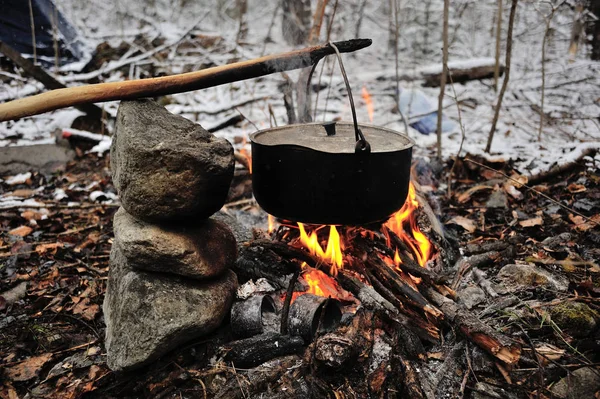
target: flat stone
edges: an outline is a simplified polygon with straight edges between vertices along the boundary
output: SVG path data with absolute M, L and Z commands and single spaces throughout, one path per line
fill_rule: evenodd
M 600 390 L 600 373 L 595 369 L 591 367 L 584 367 L 574 371 L 572 374 L 563 378 L 551 388 L 552 394 L 561 399 L 572 399 L 594 398 L 597 391 Z
M 497 277 L 503 284 L 506 292 L 513 292 L 517 290 L 530 288 L 539 286 L 544 287 L 558 291 L 566 291 L 568 287 L 568 280 L 560 276 L 552 274 L 545 270 L 538 267 L 526 264 L 510 264 L 503 267 L 499 272 Z
M 0 147 L 0 174 L 4 175 L 21 173 L 33 170 L 37 170 L 43 173 L 52 173 L 64 169 L 67 163 L 75 158 L 75 152 L 67 147 L 52 143 L 27 145 L 20 146 Z
M 120 207 L 114 217 L 113 227 L 115 236 L 114 243 L 118 245 L 127 261 L 128 265 L 136 269 L 169 273 L 199 279 L 203 279 L 220 275 L 233 266 L 237 258 L 237 249 L 235 237 L 228 227 L 221 222 L 211 219 L 200 221 L 195 225 L 158 225 L 145 222 L 135 218 Z
M 131 268 L 122 252 L 117 245 L 113 245 L 110 262 L 110 270 L 107 291 L 103 306 L 106 328 L 107 364 L 114 371 L 135 369 L 150 363 L 179 345 L 206 335 L 215 330 L 222 322 L 230 310 L 237 286 L 237 276 L 229 270 L 222 276 L 207 282 L 185 279 L 160 273 L 138 271 Z
M 458 292 L 458 296 L 459 302 L 464 304 L 469 310 L 486 300 L 486 296 L 483 290 L 476 286 L 470 286 L 463 289 Z
M 174 221 L 194 223 L 198 220 L 207 218 L 223 206 L 233 177 L 234 165 L 233 147 L 227 140 L 217 138 L 198 125 L 180 116 L 169 113 L 165 108 L 150 100 L 121 101 L 117 116 L 116 129 L 111 148 L 111 166 L 114 184 L 119 193 L 122 205 L 130 214 L 140 219 L 157 222 Z
M 552 320 L 563 330 L 575 337 L 585 337 L 591 334 L 597 327 L 599 318 L 599 314 L 585 303 L 569 301 L 565 301 L 548 309 Z
M 493 192 L 490 196 L 486 204 L 485 203 L 486 208 L 502 208 L 507 209 L 508 207 L 508 201 L 506 195 L 503 190 L 500 189 Z

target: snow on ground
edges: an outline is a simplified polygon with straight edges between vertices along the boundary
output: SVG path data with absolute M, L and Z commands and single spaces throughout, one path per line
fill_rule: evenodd
M 455 85 L 465 133 L 462 155 L 467 153 L 485 155 L 491 158 L 513 159 L 522 173 L 533 174 L 574 158 L 585 147 L 600 147 L 600 63 L 587 60 L 589 49 L 583 43 L 575 60 L 569 60 L 568 49 L 574 13 L 567 5 L 561 7 L 552 20 L 546 48 L 546 88 L 542 140 L 538 142 L 541 96 L 541 49 L 545 28 L 545 18 L 550 12 L 546 1 L 520 1 L 515 22 L 512 69 L 490 155 L 484 152 L 497 97 L 490 80 Z M 110 71 L 104 81 L 116 81 L 140 76 L 141 65 L 153 61 L 159 72 L 178 73 L 210 64 L 221 65 L 236 59 L 250 59 L 261 55 L 291 50 L 281 37 L 280 14 L 276 19 L 270 35 L 274 42 L 265 41 L 277 2 L 248 2 L 249 34 L 244 43 L 236 43 L 238 23 L 233 10 L 235 2 L 218 1 L 154 0 L 127 2 L 112 0 L 101 2 L 74 0 L 57 0 L 58 5 L 84 36 L 89 49 L 106 40 L 115 47 L 122 41 L 132 42 L 137 34 L 143 33 L 150 40 L 161 36 L 170 52 L 167 60 L 154 60 L 150 54 L 133 56 L 127 53 L 121 60 L 105 65 L 101 70 Z M 352 86 L 360 122 L 369 122 L 365 105 L 360 94 L 363 86 L 371 93 L 375 107 L 373 123 L 402 131 L 404 126 L 398 114 L 394 113 L 395 75 L 394 52 L 388 50 L 388 1 L 367 3 L 359 36 L 373 38 L 374 44 L 368 48 L 343 57 Z M 263 78 L 172 96 L 166 108 L 210 128 L 240 112 L 260 128 L 270 127 L 268 105 L 272 106 L 278 125 L 287 124 L 281 93 L 276 85 L 284 80 L 277 74 Z M 423 71 L 440 70 L 442 2 L 403 0 L 400 4 L 400 76 L 413 77 Z M 494 20 L 496 1 L 457 0 L 450 3 L 450 67 L 473 65 L 493 56 L 495 51 Z M 20 145 L 50 138 L 54 130 L 68 127 L 79 111 L 69 109 L 12 122 L 0 123 L 0 145 Z M 345 88 L 336 64 L 328 58 L 320 81 L 331 85 L 317 94 L 316 121 L 337 117 L 351 119 Z M 339 2 L 332 32 L 333 41 L 356 37 L 359 1 Z M 177 54 L 169 45 L 178 41 L 189 30 L 196 34 L 221 36 L 221 41 L 212 48 L 198 48 Z M 0 89 L 0 100 L 7 100 L 41 92 L 41 85 L 21 77 Z M 457 124 L 455 130 L 443 135 L 443 157 L 456 156 L 461 140 L 461 134 Z M 434 134 L 424 135 L 412 130 L 408 133 L 418 142 L 417 155 L 427 156 L 436 139 Z M 401 90 L 420 90 L 436 105 L 439 88 L 421 88 L 422 81 L 404 80 L 400 82 Z M 78 85 L 91 76 L 100 76 L 97 72 L 77 76 L 72 65 L 61 70 L 61 78 L 70 85 Z M 452 88 L 447 86 L 443 113 L 458 123 L 458 111 Z M 249 122 L 238 127 L 231 127 L 216 134 L 230 139 L 252 133 L 255 129 Z M 109 114 L 116 115 L 117 102 L 103 104 Z M 127 64 L 131 65 L 127 74 L 116 71 L 115 66 Z M 509 5 L 504 10 L 504 36 L 507 28 Z M 318 80 L 322 70 L 319 66 L 313 80 Z M 290 72 L 294 80 L 299 72 Z

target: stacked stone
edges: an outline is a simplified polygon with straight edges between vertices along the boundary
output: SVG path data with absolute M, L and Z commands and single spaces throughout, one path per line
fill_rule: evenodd
M 111 149 L 111 166 L 114 184 L 119 193 L 122 206 L 114 216 L 114 240 L 111 254 L 108 287 L 103 307 L 106 326 L 106 344 L 109 367 L 114 370 L 129 370 L 149 363 L 182 343 L 208 334 L 219 326 L 229 311 L 237 286 L 237 279 L 231 269 L 238 253 L 235 237 L 226 225 L 211 217 L 224 203 L 233 176 L 234 164 L 233 148 L 227 140 L 216 138 L 200 126 L 182 117 L 172 114 L 151 100 L 121 102 L 117 117 L 116 130 Z

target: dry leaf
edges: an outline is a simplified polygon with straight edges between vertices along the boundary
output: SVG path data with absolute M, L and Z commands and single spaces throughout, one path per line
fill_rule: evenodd
M 86 320 L 90 321 L 94 320 L 98 313 L 99 313 L 100 309 L 99 305 L 95 304 L 90 304 L 89 298 L 84 298 L 83 300 L 79 301 L 73 309 L 73 314 L 79 314 Z
M 30 234 L 33 230 L 31 227 L 27 226 L 20 226 L 8 232 L 9 235 L 24 237 Z
M 559 361 L 565 352 L 565 350 L 552 345 L 547 343 L 543 343 L 535 347 L 538 359 L 543 366 L 547 365 L 551 361 Z
M 62 248 L 64 243 L 58 242 L 57 243 L 43 244 L 36 246 L 35 251 L 40 255 L 45 253 L 49 251 L 52 255 L 56 254 L 58 248 Z
M 510 184 L 514 185 L 516 188 L 520 188 L 524 185 L 528 183 L 528 177 L 514 173 L 511 176 Z
M 474 221 L 462 216 L 457 216 L 453 218 L 447 223 L 456 224 L 462 227 L 467 231 L 470 233 L 474 233 L 477 227 L 476 228 L 476 224 Z
M 27 381 L 33 378 L 37 377 L 42 367 L 51 359 L 52 355 L 51 353 L 47 353 L 39 356 L 29 358 L 24 361 L 13 366 L 5 369 L 5 373 L 8 378 L 13 381 Z
M 23 198 L 28 198 L 34 195 L 35 194 L 35 190 L 27 189 L 19 189 L 5 195 L 7 196 L 11 196 Z
M 600 214 L 597 214 L 590 217 L 591 220 L 586 219 L 581 216 L 577 215 L 570 214 L 569 219 L 575 224 L 575 228 L 580 231 L 586 231 L 600 224 Z
M 531 227 L 541 225 L 543 225 L 543 220 L 541 216 L 539 216 L 537 217 L 521 221 L 519 221 L 519 225 L 520 225 L 523 227 Z
M 478 185 L 473 187 L 472 187 L 459 195 L 458 194 L 457 201 L 460 203 L 464 203 L 468 201 L 474 193 L 475 193 L 482 190 L 489 190 L 493 189 L 493 187 L 484 185 Z
M 524 198 L 523 194 L 513 185 L 511 184 L 505 184 L 504 186 L 504 190 L 515 199 L 520 200 Z
M 580 184 L 573 183 L 569 185 L 568 184 L 567 190 L 572 193 L 577 193 L 584 192 L 587 190 L 585 186 Z

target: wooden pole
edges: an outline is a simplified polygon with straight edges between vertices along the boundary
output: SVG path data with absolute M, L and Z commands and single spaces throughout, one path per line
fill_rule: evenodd
M 53 90 L 37 95 L 0 104 L 0 121 L 11 120 L 43 113 L 62 108 L 91 103 L 152 97 L 203 89 L 229 83 L 258 77 L 273 73 L 302 68 L 313 65 L 322 58 L 335 52 L 331 46 L 327 44 L 306 48 L 276 55 L 263 56 L 259 58 L 182 74 L 155 78 L 117 82 L 104 83 Z M 335 43 L 340 52 L 352 52 L 370 46 L 373 41 L 369 39 L 355 39 Z

